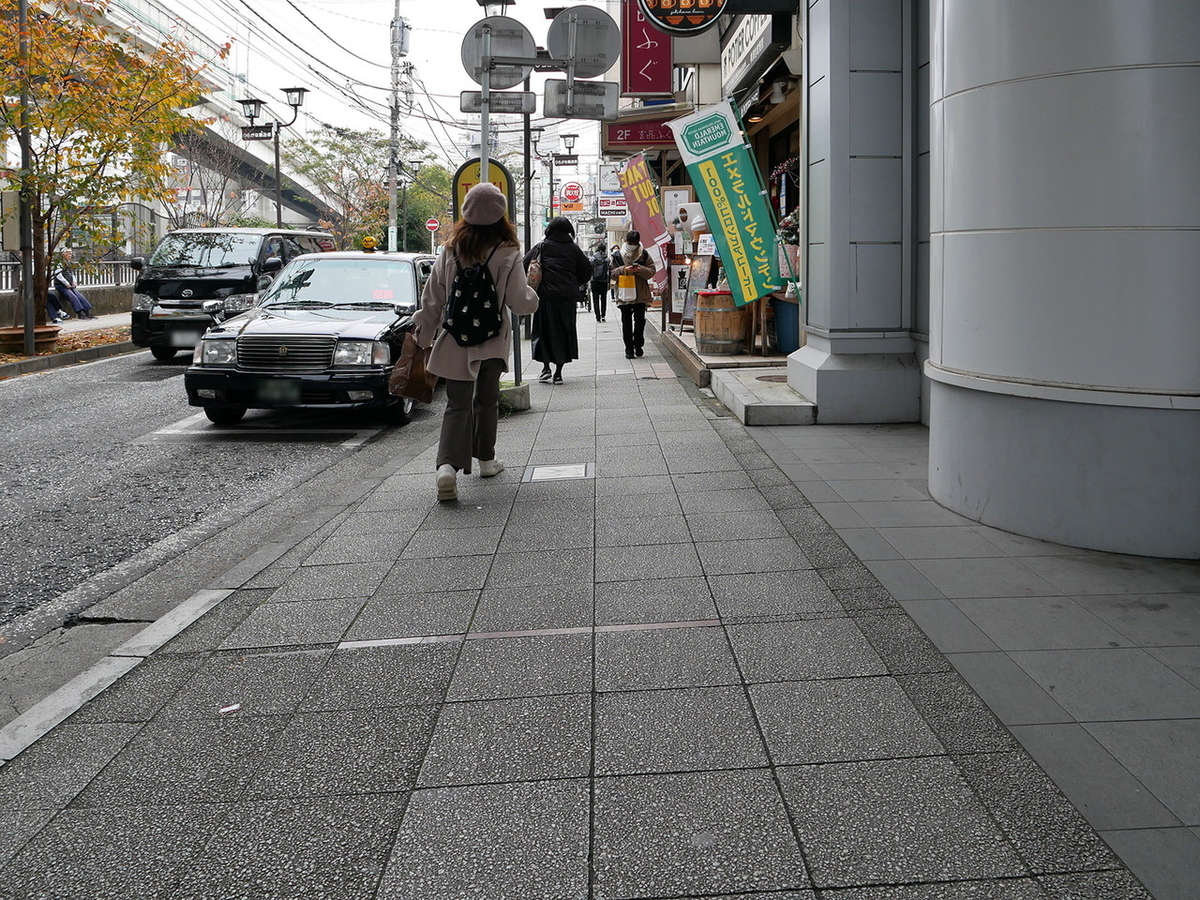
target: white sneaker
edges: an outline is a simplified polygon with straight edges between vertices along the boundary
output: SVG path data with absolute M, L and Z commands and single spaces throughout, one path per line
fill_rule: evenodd
M 505 465 L 503 461 L 497 458 L 489 460 L 479 460 L 479 473 L 481 478 L 488 478 L 496 476 L 504 469 Z
M 439 501 L 457 500 L 456 470 L 451 464 L 444 464 L 438 468 L 436 475 L 437 497 Z

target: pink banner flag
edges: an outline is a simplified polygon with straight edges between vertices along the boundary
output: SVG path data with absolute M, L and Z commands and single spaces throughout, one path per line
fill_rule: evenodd
M 643 154 L 638 154 L 626 160 L 618 172 L 621 188 L 626 200 L 634 229 L 640 233 L 641 242 L 655 262 L 656 273 L 652 282 L 657 291 L 666 287 L 668 277 L 667 256 L 672 239 L 668 231 L 661 207 L 656 184 Z

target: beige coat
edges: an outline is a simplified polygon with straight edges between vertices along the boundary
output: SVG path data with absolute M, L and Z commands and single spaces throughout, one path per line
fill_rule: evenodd
M 415 332 L 419 346 L 433 348 L 428 364 L 428 370 L 443 378 L 459 381 L 476 380 L 481 360 L 497 358 L 505 361 L 504 371 L 508 370 L 508 359 L 512 344 L 511 315 L 502 315 L 502 333 L 482 344 L 463 348 L 449 335 L 440 329 L 445 301 L 453 282 L 456 270 L 454 253 L 448 249 L 440 253 L 422 293 L 422 307 L 415 315 Z M 537 294 L 528 284 L 519 248 L 511 246 L 498 249 L 491 257 L 489 269 L 503 305 L 520 316 L 534 312 L 539 304 Z
M 653 298 L 651 280 L 656 272 L 652 258 L 639 242 L 636 252 L 625 252 L 629 245 L 622 245 L 622 259 L 625 264 L 620 266 L 613 266 L 610 270 L 611 284 L 618 285 L 617 276 L 626 274 L 636 276 L 636 300 L 621 300 L 618 294 L 617 306 L 637 304 L 649 304 Z

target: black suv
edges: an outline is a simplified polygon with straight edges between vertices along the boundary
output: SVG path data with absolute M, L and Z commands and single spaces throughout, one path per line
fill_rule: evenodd
M 214 322 L 214 316 L 202 308 L 207 300 L 221 300 L 222 308 L 215 318 L 237 314 L 253 306 L 258 298 L 259 276 L 302 254 L 335 250 L 334 238 L 326 232 L 252 228 L 201 228 L 172 231 L 162 239 L 148 262 L 139 257 L 130 261 L 138 276 L 134 289 L 132 312 L 132 341 L 136 346 L 149 347 L 155 359 L 170 360 L 180 350 L 195 348 L 205 330 Z M 269 258 L 281 261 L 266 267 Z

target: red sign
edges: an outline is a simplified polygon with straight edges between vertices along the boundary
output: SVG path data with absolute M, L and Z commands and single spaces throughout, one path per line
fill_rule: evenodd
M 673 149 L 675 145 L 673 134 L 666 124 L 667 119 L 655 119 L 646 121 L 625 123 L 615 122 L 604 123 L 605 130 L 603 143 L 605 148 L 614 147 L 624 147 L 640 149 Z
M 440 225 L 439 220 L 435 218 L 430 218 L 426 221 L 425 226 L 430 232 L 434 232 L 438 230 Z
M 622 17 L 621 32 L 622 37 L 621 60 L 621 95 L 625 97 L 639 97 L 671 95 L 673 91 L 673 59 L 671 38 L 651 26 L 635 0 L 623 0 L 621 13 Z
M 650 168 L 643 154 L 637 154 L 626 161 L 618 173 L 621 188 L 626 200 L 634 229 L 640 232 L 642 244 L 656 262 L 656 273 L 652 281 L 655 288 L 660 290 L 666 286 L 668 273 L 664 246 L 671 244 L 672 238 L 668 232 L 659 200 L 658 188 L 652 177 Z
M 726 0 L 638 0 L 639 7 L 653 27 L 666 33 L 688 37 L 702 33 L 717 24 L 718 20 L 726 5 Z
M 579 203 L 583 200 L 584 194 L 583 187 L 579 183 L 569 182 L 562 185 L 561 190 L 561 197 L 564 202 L 572 204 Z

